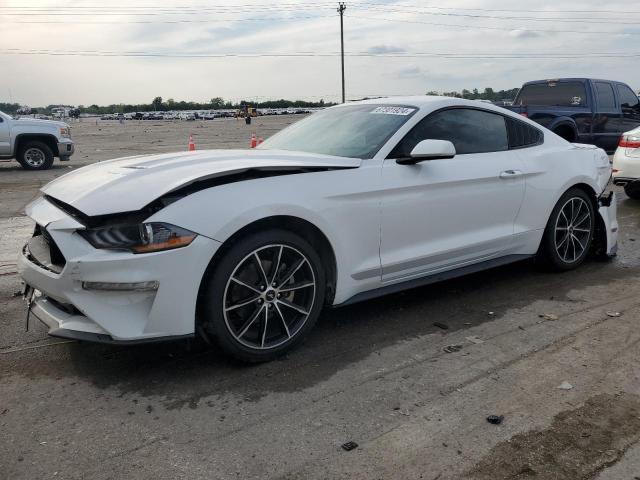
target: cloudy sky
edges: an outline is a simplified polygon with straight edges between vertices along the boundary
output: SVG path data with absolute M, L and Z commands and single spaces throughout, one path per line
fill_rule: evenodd
M 214 0 L 142 0 L 126 2 L 122 0 L 0 0 L 0 101 L 12 101 L 32 106 L 60 103 L 76 105 L 149 102 L 155 97 L 202 101 L 218 96 L 232 100 L 290 98 L 337 101 L 340 95 L 339 24 L 336 1 L 244 0 L 225 2 Z M 515 87 L 530 79 L 583 76 L 619 79 L 640 90 L 640 3 L 633 0 L 603 2 L 595 0 L 539 0 L 535 2 L 514 2 L 510 0 L 455 0 L 444 2 L 413 0 L 347 0 L 345 16 L 346 86 L 348 99 L 374 95 L 421 94 L 430 91 Z

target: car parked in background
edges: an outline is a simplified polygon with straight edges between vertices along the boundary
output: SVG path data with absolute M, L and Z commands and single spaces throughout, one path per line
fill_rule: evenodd
M 611 153 L 615 150 L 621 134 L 640 125 L 640 101 L 632 89 L 622 82 L 606 80 L 581 78 L 566 78 L 562 79 L 532 81 L 523 84 L 512 105 L 503 107 L 522 115 L 542 125 L 568 141 L 596 145 Z
M 344 305 L 532 257 L 560 272 L 576 268 L 596 249 L 603 254 L 614 254 L 618 243 L 615 194 L 605 194 L 612 170 L 606 152 L 594 146 L 571 144 L 532 121 L 490 104 L 451 98 L 422 96 L 389 98 L 352 102 L 322 110 L 280 131 L 255 149 L 196 151 L 132 157 L 101 162 L 71 172 L 42 187 L 42 195 L 26 208 L 37 226 L 18 261 L 33 315 L 49 326 L 51 335 L 106 343 L 136 343 L 203 335 L 232 355 L 245 361 L 264 361 L 279 356 L 301 341 L 314 325 L 324 305 Z
M 63 122 L 30 118 L 15 118 L 0 111 L 0 159 L 16 159 L 25 170 L 44 170 L 50 168 L 54 161 L 54 157 L 58 157 L 62 161 L 68 161 L 74 152 L 74 144 L 71 138 L 71 129 L 69 125 Z
M 620 137 L 619 144 L 613 158 L 613 180 L 614 184 L 623 186 L 627 195 L 633 199 L 640 199 L 640 127 L 625 133 Z

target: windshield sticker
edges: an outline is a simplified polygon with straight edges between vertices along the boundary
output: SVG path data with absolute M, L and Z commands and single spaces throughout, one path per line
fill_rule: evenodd
M 579 96 L 574 96 L 571 100 L 571 104 L 574 105 L 580 105 L 582 102 L 582 98 Z
M 411 108 L 395 106 L 381 106 L 377 107 L 369 113 L 376 114 L 381 114 L 396 115 L 405 116 L 409 115 L 415 111 L 415 108 Z

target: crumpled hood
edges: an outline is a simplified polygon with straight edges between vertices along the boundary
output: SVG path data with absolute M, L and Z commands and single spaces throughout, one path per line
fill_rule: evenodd
M 272 170 L 298 168 L 357 168 L 362 160 L 348 158 L 288 151 L 251 149 L 253 150 L 215 150 L 135 156 L 101 162 L 84 167 L 64 175 L 44 186 L 41 191 L 45 194 L 70 205 L 89 216 L 100 215 L 139 210 L 164 194 L 197 181 L 257 169 Z

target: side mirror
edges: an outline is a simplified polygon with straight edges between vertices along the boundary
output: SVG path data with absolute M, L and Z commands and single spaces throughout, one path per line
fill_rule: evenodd
M 452 142 L 444 140 L 436 140 L 430 139 L 428 140 L 424 140 L 418 143 L 411 152 L 409 158 L 402 158 L 395 161 L 399 164 L 408 165 L 416 164 L 423 161 L 455 158 L 456 152 L 455 148 Z

